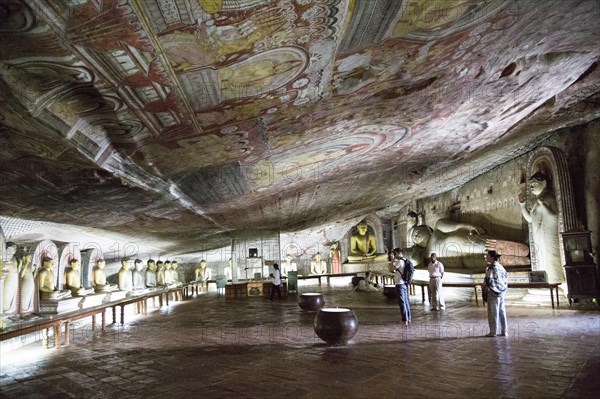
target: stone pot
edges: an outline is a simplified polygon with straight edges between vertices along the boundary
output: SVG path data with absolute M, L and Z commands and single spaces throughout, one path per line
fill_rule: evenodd
M 359 282 L 365 278 L 364 276 L 353 276 L 351 282 L 353 287 L 354 287 L 358 286 Z
M 358 320 L 353 310 L 346 308 L 323 308 L 318 311 L 314 321 L 314 329 L 317 336 L 330 345 L 346 345 L 349 340 L 355 335 L 358 329 Z
M 384 296 L 390 299 L 397 299 L 397 293 L 396 286 L 394 285 L 384 285 L 383 290 L 383 292 Z
M 323 307 L 325 303 L 322 293 L 304 293 L 299 296 L 298 303 L 303 310 L 313 312 L 317 311 Z

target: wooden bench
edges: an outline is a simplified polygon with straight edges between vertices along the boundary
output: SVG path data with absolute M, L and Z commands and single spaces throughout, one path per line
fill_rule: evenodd
M 321 279 L 324 277 L 327 279 L 327 284 L 330 284 L 330 279 L 334 277 L 346 277 L 350 276 L 354 277 L 359 275 L 360 274 L 367 273 L 365 272 L 348 272 L 344 273 L 328 273 L 316 275 L 299 275 L 297 276 L 298 280 L 304 280 L 316 278 L 318 281 L 319 285 L 321 285 L 322 281 Z
M 555 308 L 554 301 L 554 291 L 556 294 L 556 306 L 559 307 L 559 298 L 558 287 L 560 283 L 525 283 L 508 282 L 508 288 L 523 288 L 527 289 L 536 288 L 546 288 L 550 289 L 550 295 L 552 308 Z M 464 288 L 473 288 L 476 302 L 476 305 L 479 306 L 478 294 L 478 290 L 481 290 L 483 282 L 449 282 L 443 281 L 441 286 L 451 288 L 455 287 Z M 422 291 L 422 302 L 425 302 L 425 287 L 427 287 L 427 297 L 430 302 L 430 297 L 429 282 L 421 280 L 413 280 L 412 284 L 415 285 L 420 286 Z

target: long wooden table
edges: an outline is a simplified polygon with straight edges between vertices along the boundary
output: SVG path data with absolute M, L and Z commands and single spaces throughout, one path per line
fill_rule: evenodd
M 126 305 L 135 304 L 139 313 L 147 314 L 147 300 L 154 297 L 159 297 L 159 305 L 162 306 L 164 294 L 168 307 L 169 294 L 174 293 L 176 294 L 183 293 L 183 287 L 175 287 L 168 289 L 158 290 L 119 300 L 105 303 L 91 308 L 73 311 L 62 314 L 44 316 L 32 321 L 23 321 L 10 326 L 0 332 L 0 341 L 6 340 L 39 331 L 42 331 L 42 343 L 46 348 L 48 345 L 48 334 L 50 329 L 53 329 L 54 343 L 54 347 L 58 349 L 61 345 L 62 337 L 61 328 L 64 323 L 65 339 L 65 345 L 68 345 L 70 341 L 70 327 L 72 322 L 88 317 L 92 317 L 92 330 L 96 331 L 96 315 L 101 313 L 101 328 L 103 332 L 106 331 L 106 310 L 112 309 L 113 324 L 117 322 L 116 312 L 116 308 L 120 306 L 120 323 L 124 325 L 124 309 Z
M 550 291 L 550 295 L 552 307 L 553 308 L 555 307 L 554 302 L 554 291 L 556 295 L 556 306 L 559 307 L 559 292 L 558 288 L 561 283 L 543 283 L 545 282 L 537 283 L 510 283 L 509 281 L 508 288 L 524 288 L 528 289 L 533 288 L 548 288 Z

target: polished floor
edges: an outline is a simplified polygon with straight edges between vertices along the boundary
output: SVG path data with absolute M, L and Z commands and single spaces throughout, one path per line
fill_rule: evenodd
M 9 352 L 5 341 L 0 362 L 0 398 L 226 398 L 466 398 L 598 398 L 600 394 L 600 312 L 593 307 L 568 306 L 565 300 L 557 310 L 547 306 L 526 306 L 521 303 L 508 305 L 509 337 L 487 338 L 486 309 L 475 305 L 461 289 L 447 289 L 447 310 L 440 312 L 431 311 L 419 293 L 411 298 L 413 324 L 408 327 L 401 325 L 398 304 L 379 293 L 353 292 L 349 284 L 334 286 L 300 286 L 300 292 L 323 292 L 327 307 L 347 307 L 353 309 L 359 320 L 358 332 L 347 346 L 330 347 L 315 335 L 313 327 L 314 313 L 305 313 L 298 306 L 295 294 L 287 300 L 270 302 L 264 298 L 226 299 L 211 291 L 168 307 L 150 310 L 146 316 L 128 315 L 126 325 L 109 325 L 106 333 L 92 332 L 90 324 L 81 323 L 71 334 L 71 344 L 57 350 L 42 348 L 38 337 L 28 336 L 24 345 Z

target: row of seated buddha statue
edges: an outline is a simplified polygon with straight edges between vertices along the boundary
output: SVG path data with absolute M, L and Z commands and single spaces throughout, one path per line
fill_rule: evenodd
M 62 277 L 57 279 L 54 271 L 56 261 L 50 256 L 43 257 L 39 269 L 33 265 L 29 254 L 18 253 L 18 246 L 12 242 L 7 242 L 4 261 L 0 260 L 0 270 L 3 276 L 2 295 L 2 305 L 0 309 L 4 315 L 10 316 L 18 313 L 25 314 L 33 312 L 36 298 L 41 301 L 58 300 L 75 297 L 82 297 L 94 294 L 104 294 L 118 291 L 125 292 L 127 296 L 142 294 L 154 288 L 167 288 L 180 286 L 181 282 L 177 270 L 178 265 L 177 261 L 160 261 L 156 262 L 152 259 L 147 261 L 147 267 L 145 271 L 142 260 L 138 259 L 134 261 L 128 258 L 121 259 L 121 267 L 118 273 L 118 284 L 112 284 L 108 283 L 105 269 L 106 263 L 104 259 L 98 259 L 91 273 L 91 287 L 87 288 L 83 285 L 80 270 L 80 260 L 75 258 L 70 259 Z
M 131 259 L 126 257 L 121 260 L 121 267 L 118 273 L 118 286 L 107 284 L 106 275 L 104 271 L 105 263 L 105 259 L 99 259 L 93 270 L 92 277 L 92 284 L 96 293 L 110 292 L 116 290 L 125 291 L 131 295 L 139 294 L 147 292 L 151 289 L 177 287 L 182 285 L 177 271 L 178 265 L 178 261 L 155 261 L 153 258 L 148 260 L 145 268 L 142 259 L 135 259 L 132 271 Z

